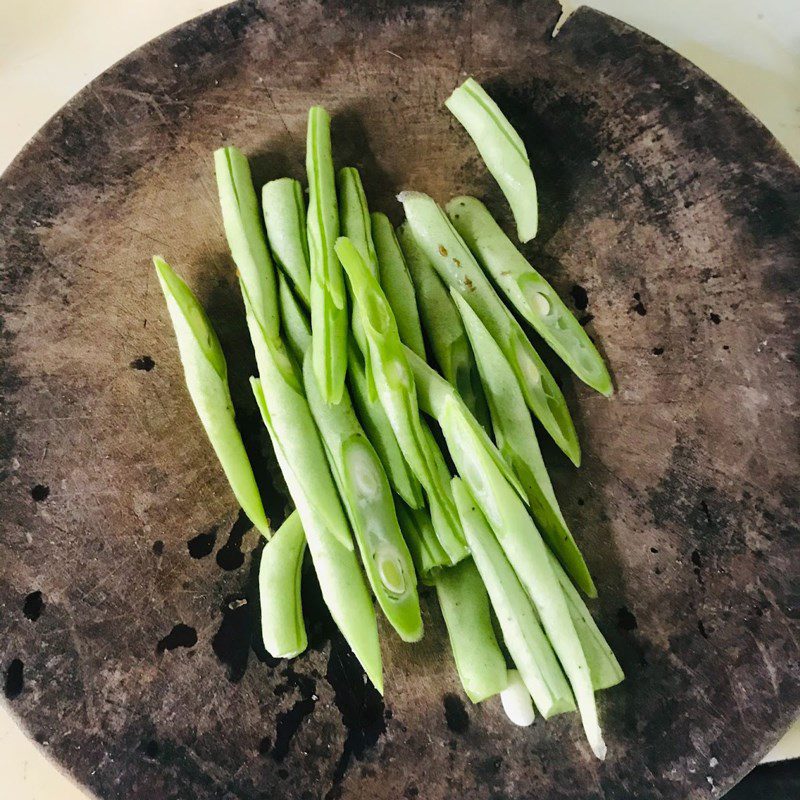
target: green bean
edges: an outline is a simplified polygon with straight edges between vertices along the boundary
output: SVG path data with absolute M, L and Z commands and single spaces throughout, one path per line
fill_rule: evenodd
M 299 372 L 279 339 L 269 340 L 254 315 L 246 287 L 242 284 L 242 294 L 245 302 L 246 316 L 266 403 L 264 410 L 268 415 L 267 428 L 288 487 L 297 506 L 297 495 L 302 494 L 330 533 L 346 548 L 353 549 L 352 538 L 327 461 L 321 441 L 304 393 Z
M 588 596 L 597 597 L 596 589 L 586 564 L 563 517 L 542 457 L 533 424 L 516 378 L 502 351 L 468 303 L 453 290 L 453 297 L 457 305 L 475 353 L 488 400 L 497 444 L 505 459 L 519 478 L 525 490 L 533 515 L 548 543 L 565 565 L 571 576 Z
M 434 359 L 448 382 L 455 386 L 467 405 L 482 425 L 488 428 L 490 423 L 488 409 L 475 362 L 462 322 L 445 286 L 428 259 L 417 244 L 408 223 L 403 223 L 396 232 L 416 289 L 417 302 L 424 330 Z
M 310 307 L 309 253 L 308 249 L 306 211 L 302 187 L 299 181 L 287 177 L 269 181 L 262 189 L 262 202 L 263 214 L 269 245 L 274 259 L 280 269 L 289 280 L 306 307 Z
M 424 502 L 421 486 L 406 461 L 385 411 L 377 397 L 373 397 L 370 391 L 364 363 L 355 345 L 351 345 L 349 352 L 348 381 L 353 403 L 357 411 L 357 415 L 367 434 L 368 438 L 377 451 L 394 491 L 412 508 L 420 508 Z
M 262 637 L 265 648 L 274 658 L 292 658 L 303 652 L 307 646 L 307 636 L 302 614 L 301 583 L 303 560 L 306 547 L 306 539 L 298 513 L 294 511 L 283 523 L 262 552 L 259 568 L 259 589 Z
M 387 619 L 404 641 L 413 642 L 421 638 L 423 630 L 413 561 L 399 528 L 389 483 L 378 457 L 357 419 L 346 389 L 339 404 L 331 405 L 325 403 L 317 387 L 310 353 L 305 356 L 303 368 L 304 383 L 309 406 L 322 438 L 333 474 L 350 521 L 370 585 Z
M 324 601 L 331 613 L 333 619 L 362 665 L 368 677 L 379 692 L 383 693 L 382 665 L 377 625 L 374 608 L 355 553 L 343 545 L 338 537 L 334 536 L 312 504 L 307 494 L 293 481 L 286 479 L 301 520 Z M 251 378 L 251 386 L 265 424 L 275 444 L 272 412 L 268 406 L 261 380 Z M 285 476 L 293 472 L 286 461 L 283 449 L 276 446 L 276 456 Z
M 436 536 L 428 511 L 424 508 L 412 509 L 401 500 L 397 500 L 396 509 L 399 525 L 406 541 L 421 582 L 426 585 L 434 585 L 443 567 L 450 566 L 450 560 Z
M 393 314 L 377 280 L 365 264 L 357 248 L 344 236 L 336 241 L 336 252 L 347 274 L 363 322 L 377 393 L 405 458 L 427 495 L 434 527 L 444 549 L 454 563 L 467 555 L 449 484 L 442 480 L 420 420 L 413 375 L 407 361 Z
M 153 260 L 175 332 L 187 387 L 196 410 L 238 503 L 255 526 L 268 539 L 271 533 L 250 463 L 237 427 L 227 377 L 227 364 L 217 337 L 202 307 L 190 289 L 163 259 L 157 256 Z
M 414 287 L 401 249 L 391 223 L 385 214 L 376 212 L 371 214 L 372 232 L 378 261 L 379 281 L 383 288 L 396 319 L 400 335 L 401 341 L 420 357 L 425 359 L 425 349 Z
M 308 318 L 291 288 L 288 281 L 283 274 L 278 274 L 278 296 L 280 316 L 281 333 L 288 346 L 292 356 L 297 363 L 301 363 L 306 351 L 311 345 L 311 330 Z
M 498 644 L 492 625 L 488 595 L 472 559 L 466 558 L 455 566 L 442 570 L 436 581 L 437 597 L 445 621 L 458 674 L 466 694 L 472 702 L 477 703 L 498 694 L 506 688 L 507 682 L 506 662 Z
M 499 185 L 509 203 L 516 222 L 518 238 L 522 242 L 526 242 L 535 237 L 538 229 L 538 206 L 536 185 L 524 143 L 497 105 L 473 78 L 468 78 L 444 103 L 464 127 L 474 142 L 485 164 Z
M 447 204 L 446 209 L 451 222 L 482 266 L 489 273 L 511 303 L 582 381 L 606 396 L 610 396 L 614 389 L 605 364 L 589 336 L 552 287 L 529 263 L 505 234 L 483 204 L 474 197 L 456 197 Z
M 544 629 L 572 687 L 589 744 L 598 758 L 604 758 L 606 749 L 598 722 L 591 676 L 581 643 L 571 618 L 562 588 L 550 564 L 546 546 L 522 502 L 482 447 L 471 426 L 464 419 L 461 405 L 451 400 L 446 403 L 440 423 L 452 458 L 458 471 L 493 531 L 523 587 L 531 599 Z
M 308 119 L 306 163 L 309 187 L 309 207 L 307 223 L 310 264 L 310 287 L 312 328 L 315 333 L 312 342 L 315 374 L 326 402 L 337 403 L 342 395 L 347 367 L 347 331 L 349 326 L 346 297 L 342 271 L 333 249 L 339 230 L 338 212 L 330 136 L 330 119 L 324 108 L 317 106 L 310 108 Z
M 580 449 L 572 420 L 560 389 L 516 320 L 501 301 L 467 247 L 441 208 L 429 196 L 416 192 L 404 192 L 399 197 L 405 208 L 407 218 L 415 240 L 446 283 L 460 293 L 478 315 L 497 343 L 501 346 L 519 381 L 527 404 L 559 446 L 577 466 L 580 462 Z
M 450 399 L 462 405 L 464 417 L 471 425 L 476 435 L 482 443 L 484 449 L 494 460 L 498 468 L 524 501 L 528 502 L 525 490 L 510 466 L 505 460 L 484 429 L 468 408 L 456 389 L 426 363 L 407 348 L 406 356 L 414 377 L 419 406 L 422 411 L 437 420 L 443 412 L 446 400 Z
M 552 567 L 563 589 L 569 610 L 588 663 L 595 691 L 609 688 L 621 682 L 625 676 L 613 652 L 597 626 L 580 594 L 575 588 L 558 560 L 552 553 L 548 552 Z
M 455 477 L 453 481 L 454 497 L 473 558 L 487 591 L 502 631 L 505 645 L 538 709 L 544 718 L 575 709 L 575 705 L 569 686 L 550 643 L 542 630 L 531 602 L 495 536 L 463 481 Z
M 269 337 L 277 336 L 278 329 L 278 313 L 274 271 L 264 235 L 259 207 L 248 162 L 245 156 L 236 147 L 224 147 L 215 151 L 214 158 L 219 198 L 227 241 L 241 279 L 245 284 L 252 299 L 257 319 Z

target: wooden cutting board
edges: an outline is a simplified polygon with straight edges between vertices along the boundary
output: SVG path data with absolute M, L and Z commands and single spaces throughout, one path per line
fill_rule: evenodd
M 7 701 L 31 734 L 69 771 L 103 798 L 372 798 L 477 799 L 702 798 L 718 796 L 754 765 L 800 710 L 798 650 L 798 265 L 800 261 L 800 172 L 762 126 L 707 76 L 652 39 L 594 11 L 580 10 L 553 40 L 557 2 L 277 2 L 228 6 L 182 26 L 132 54 L 91 84 L 43 128 L 0 181 L 0 255 L 2 303 L 0 454 L 0 655 Z M 574 714 L 521 730 L 509 726 L 496 701 L 472 707 L 460 692 L 436 603 L 425 597 L 426 639 L 405 647 L 382 625 L 387 691 L 383 699 L 370 689 L 308 580 L 304 600 L 311 647 L 293 663 L 272 660 L 259 648 L 253 582 L 261 545 L 235 505 L 184 390 L 173 334 L 149 259 L 161 252 L 186 276 L 207 307 L 228 355 L 239 417 L 274 523 L 283 519 L 290 505 L 245 383 L 254 366 L 216 202 L 211 151 L 234 142 L 251 155 L 259 181 L 286 174 L 302 177 L 306 108 L 320 102 L 332 112 L 336 162 L 361 168 L 370 202 L 399 221 L 398 189 L 417 187 L 444 201 L 455 193 L 477 193 L 508 224 L 508 210 L 465 134 L 442 106 L 447 95 L 468 73 L 483 81 L 525 139 L 541 191 L 541 233 L 526 251 L 573 307 L 610 361 L 618 392 L 608 401 L 559 372 L 584 446 L 584 465 L 577 471 L 548 448 L 558 495 L 601 589 L 595 611 L 629 678 L 599 699 L 610 755 L 604 764 L 592 759 Z

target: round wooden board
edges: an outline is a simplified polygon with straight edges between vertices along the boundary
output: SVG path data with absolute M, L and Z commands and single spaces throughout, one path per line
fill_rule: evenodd
M 69 771 L 103 798 L 476 798 L 703 798 L 720 794 L 755 764 L 800 710 L 798 651 L 798 293 L 800 172 L 762 126 L 710 79 L 657 42 L 602 15 L 582 9 L 553 40 L 557 2 L 278 2 L 228 6 L 182 26 L 134 53 L 87 87 L 37 135 L 0 182 L 2 294 L 0 458 L 0 653 L 7 700 L 31 734 Z M 402 646 L 383 624 L 387 692 L 384 701 L 369 689 L 310 585 L 305 594 L 311 649 L 293 663 L 272 661 L 259 649 L 252 577 L 261 546 L 237 510 L 184 389 L 173 334 L 149 259 L 161 252 L 185 275 L 209 310 L 228 355 L 240 418 L 274 522 L 283 519 L 289 504 L 245 384 L 254 366 L 216 202 L 211 151 L 234 142 L 251 155 L 259 181 L 285 174 L 303 177 L 306 108 L 320 102 L 332 112 L 336 163 L 361 167 L 370 203 L 399 220 L 396 191 L 413 186 L 444 200 L 456 193 L 477 193 L 508 224 L 508 211 L 466 135 L 442 104 L 466 73 L 483 81 L 525 139 L 541 191 L 542 233 L 527 251 L 564 297 L 571 298 L 611 364 L 618 392 L 608 401 L 561 373 L 583 445 L 584 465 L 576 471 L 548 449 L 559 498 L 600 586 L 596 613 L 629 678 L 599 699 L 610 754 L 605 764 L 593 760 L 574 714 L 521 730 L 509 726 L 496 702 L 466 705 L 455 675 L 435 601 L 425 598 L 426 637 L 420 645 Z

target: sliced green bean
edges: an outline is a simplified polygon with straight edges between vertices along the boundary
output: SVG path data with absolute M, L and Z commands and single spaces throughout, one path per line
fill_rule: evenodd
M 303 367 L 304 384 L 309 405 L 325 446 L 331 468 L 352 527 L 370 585 L 387 619 L 404 641 L 413 642 L 421 638 L 423 630 L 413 561 L 398 524 L 390 486 L 380 461 L 357 419 L 346 389 L 339 404 L 331 405 L 325 403 L 317 386 L 310 354 L 306 354 Z
M 426 358 L 424 343 L 414 287 L 407 265 L 390 220 L 384 213 L 371 213 L 372 232 L 378 261 L 379 281 L 383 288 L 396 319 L 402 342 L 422 358 Z
M 536 185 L 524 143 L 497 105 L 479 84 L 470 76 L 444 103 L 464 127 L 474 142 L 484 162 L 503 192 L 510 206 L 516 222 L 518 238 L 523 243 L 535 238 L 538 228 L 538 205 Z
M 346 237 L 340 237 L 336 244 L 336 252 L 347 274 L 363 322 L 377 393 L 405 458 L 427 495 L 434 527 L 443 547 L 454 564 L 465 556 L 466 552 L 449 483 L 442 480 L 420 420 L 413 374 L 409 366 L 392 311 L 378 282 L 367 267 L 358 250 Z
M 450 566 L 450 560 L 436 536 L 428 511 L 423 508 L 413 509 L 398 499 L 396 509 L 399 525 L 406 541 L 421 582 L 426 585 L 434 585 L 438 576 L 444 567 Z
M 363 667 L 368 677 L 379 692 L 383 693 L 382 663 L 374 608 L 355 553 L 343 545 L 338 537 L 334 536 L 298 484 L 286 479 L 301 520 L 324 600 L 335 622 Z M 251 377 L 251 386 L 265 424 L 274 443 L 275 439 L 271 414 L 261 381 Z M 292 473 L 281 448 L 276 446 L 276 456 L 285 476 Z
M 254 311 L 261 326 L 270 337 L 276 336 L 278 331 L 278 312 L 274 270 L 264 234 L 258 202 L 247 158 L 236 147 L 224 147 L 215 151 L 214 158 L 219 198 L 227 241 L 241 279 L 245 284 L 252 299 Z
M 482 266 L 520 313 L 581 380 L 604 395 L 609 397 L 613 392 L 613 385 L 605 363 L 589 336 L 552 287 L 528 262 L 506 235 L 483 204 L 474 197 L 456 197 L 447 204 L 446 209 L 451 222 Z
M 310 293 L 309 258 L 305 202 L 301 183 L 293 178 L 284 177 L 269 182 L 262 188 L 262 207 L 267 236 L 272 255 L 279 268 L 290 281 L 306 307 L 310 307 L 311 300 Z
M 572 583 L 558 560 L 552 553 L 548 552 L 553 569 L 563 589 L 570 613 L 586 657 L 595 691 L 612 687 L 624 680 L 624 673 L 608 643 L 596 624 L 584 601 Z
M 418 246 L 407 222 L 398 227 L 397 235 L 416 289 L 416 295 L 423 328 L 435 360 L 448 382 L 455 386 L 469 408 L 484 427 L 489 428 L 489 413 L 472 351 L 460 318 L 446 287 L 427 257 Z
M 295 510 L 285 521 L 262 551 L 259 569 L 259 589 L 262 637 L 265 648 L 274 658 L 294 658 L 307 648 L 307 637 L 302 613 L 301 586 L 303 559 L 306 547 L 306 540 L 299 515 Z
M 311 329 L 307 315 L 291 288 L 289 282 L 283 274 L 278 274 L 278 296 L 280 316 L 281 334 L 289 347 L 292 357 L 297 363 L 301 363 L 306 351 L 311 345 Z
M 598 722 L 591 674 L 561 586 L 550 564 L 547 548 L 521 500 L 483 449 L 472 428 L 463 416 L 462 406 L 452 401 L 447 401 L 440 423 L 452 458 L 459 473 L 488 522 L 522 585 L 532 600 L 547 636 L 560 661 L 570 683 L 580 712 L 585 733 L 595 755 L 602 760 L 605 756 L 606 748 Z
M 255 526 L 268 539 L 271 533 L 250 463 L 237 427 L 228 383 L 226 361 L 217 337 L 202 307 L 190 289 L 163 259 L 155 256 L 153 260 L 175 332 L 187 387 L 196 410 L 238 503 Z
M 588 596 L 596 597 L 596 589 L 584 559 L 564 519 L 543 460 L 532 421 L 514 373 L 502 351 L 468 303 L 457 293 L 451 290 L 462 318 L 475 354 L 489 404 L 495 436 L 499 449 L 522 483 L 533 515 L 548 543 L 565 565 L 570 575 Z
M 502 348 L 518 379 L 528 406 L 539 419 L 554 440 L 577 466 L 580 461 L 580 449 L 573 423 L 561 391 L 519 324 L 501 301 L 466 245 L 452 225 L 444 212 L 431 197 L 418 192 L 403 192 L 399 197 L 404 206 L 408 222 L 415 240 L 445 282 L 460 293 L 478 315 L 493 337 Z
M 466 694 L 472 702 L 477 703 L 500 693 L 507 687 L 507 672 L 505 659 L 500 649 L 493 629 L 487 592 L 472 559 L 466 558 L 455 566 L 442 570 L 436 581 L 437 597 L 445 621 L 458 674 Z
M 571 691 L 551 645 L 542 629 L 531 601 L 516 575 L 503 550 L 464 482 L 456 477 L 453 481 L 454 497 L 475 564 L 486 588 L 502 631 L 505 645 L 538 709 L 544 718 L 575 709 Z
M 264 391 L 270 437 L 292 497 L 298 506 L 297 495 L 302 494 L 331 534 L 336 537 L 345 548 L 353 549 L 352 538 L 327 461 L 321 441 L 304 393 L 300 373 L 286 351 L 280 339 L 269 340 L 255 317 L 245 286 L 242 283 L 242 294 L 245 302 L 246 316 L 260 377 Z
M 323 107 L 315 106 L 310 109 L 308 119 L 306 164 L 309 187 L 309 206 L 307 222 L 310 265 L 311 305 L 312 328 L 315 333 L 312 343 L 315 374 L 326 402 L 335 403 L 341 398 L 347 369 L 347 333 L 349 325 L 344 281 L 341 268 L 333 249 L 339 230 L 339 221 L 330 136 L 330 117 Z
M 485 450 L 494 460 L 498 468 L 524 501 L 528 502 L 524 488 L 511 468 L 481 425 L 466 406 L 466 404 L 453 385 L 449 383 L 437 373 L 425 362 L 413 353 L 410 349 L 406 349 L 406 356 L 414 377 L 419 406 L 422 411 L 436 420 L 443 411 L 446 400 L 452 400 L 462 405 L 465 419 L 471 424 L 476 435 L 482 442 Z
M 412 508 L 420 508 L 424 502 L 421 486 L 408 465 L 389 421 L 379 399 L 371 393 L 364 362 L 355 345 L 351 345 L 349 352 L 348 383 L 357 415 L 369 438 L 380 458 L 394 491 Z

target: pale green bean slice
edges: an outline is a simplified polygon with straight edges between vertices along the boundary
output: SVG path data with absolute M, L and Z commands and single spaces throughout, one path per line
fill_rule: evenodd
M 421 582 L 426 585 L 434 585 L 438 575 L 444 567 L 450 566 L 450 560 L 436 536 L 428 511 L 424 508 L 413 509 L 398 499 L 396 509 L 399 525 L 406 541 Z
M 479 84 L 471 76 L 449 96 L 444 103 L 464 127 L 474 142 L 484 162 L 503 192 L 510 206 L 516 222 L 518 237 L 521 242 L 526 242 L 535 237 L 538 229 L 538 205 L 536 185 L 524 143 L 497 105 Z
M 306 351 L 311 345 L 311 330 L 309 321 L 305 312 L 290 286 L 287 278 L 279 273 L 278 278 L 278 296 L 280 316 L 281 335 L 286 342 L 293 358 L 297 363 L 301 363 Z
M 597 597 L 596 589 L 584 559 L 564 519 L 543 460 L 532 421 L 514 373 L 502 351 L 468 303 L 453 290 L 453 296 L 463 320 L 474 351 L 487 396 L 497 443 L 500 451 L 523 485 L 534 517 L 551 548 L 563 562 L 572 578 L 589 597 Z
M 238 502 L 255 527 L 268 539 L 272 534 L 263 506 L 250 463 L 237 427 L 228 383 L 226 361 L 217 337 L 201 305 L 188 287 L 164 260 L 156 256 L 153 260 L 175 332 L 186 384 L 197 413 Z
M 304 393 L 299 371 L 287 353 L 280 339 L 272 340 L 267 338 L 255 317 L 244 284 L 241 291 L 245 302 L 246 317 L 265 397 L 265 410 L 269 418 L 268 428 L 274 449 L 281 463 L 283 474 L 296 505 L 298 501 L 296 495 L 302 494 L 332 535 L 336 536 L 344 547 L 353 549 L 352 538 L 327 461 L 321 441 Z
M 448 382 L 455 386 L 469 408 L 481 424 L 488 429 L 490 424 L 488 409 L 472 351 L 461 320 L 447 289 L 431 263 L 416 243 L 407 221 L 396 230 L 416 291 L 417 302 L 424 331 L 434 359 Z
M 376 279 L 369 270 L 356 247 L 345 237 L 340 237 L 336 244 L 336 252 L 347 274 L 363 322 L 377 393 L 407 462 L 425 491 L 430 507 L 433 524 L 442 545 L 454 564 L 467 554 L 449 483 L 443 480 L 433 456 L 429 440 L 425 436 L 420 418 L 414 381 L 391 309 Z
M 503 634 L 505 645 L 537 707 L 544 718 L 575 709 L 572 693 L 551 645 L 541 627 L 530 598 L 522 586 L 498 541 L 463 481 L 457 478 L 453 482 L 454 497 L 473 558 L 488 593 Z
M 552 287 L 528 262 L 506 235 L 483 204 L 474 197 L 456 197 L 447 204 L 446 211 L 453 225 L 482 266 L 521 314 L 582 381 L 604 395 L 609 397 L 613 392 L 613 386 L 606 365 L 589 336 Z
M 269 182 L 262 188 L 262 201 L 263 215 L 269 244 L 272 255 L 279 268 L 290 281 L 306 307 L 310 307 L 310 292 L 309 259 L 305 202 L 301 183 L 293 178 L 284 177 Z
M 445 282 L 458 291 L 476 312 L 495 340 L 502 348 L 520 383 L 526 403 L 558 445 L 577 466 L 580 462 L 580 449 L 573 423 L 562 392 L 518 323 L 500 299 L 463 241 L 450 222 L 443 210 L 428 196 L 418 192 L 404 192 L 399 197 L 404 206 L 407 218 L 415 240 Z
M 324 444 L 331 468 L 355 536 L 369 583 L 387 619 L 404 641 L 413 642 L 421 638 L 423 630 L 413 561 L 399 528 L 389 482 L 377 455 L 357 419 L 346 389 L 338 405 L 326 405 L 316 384 L 310 354 L 306 354 L 303 367 L 304 383 L 307 399 Z
M 472 559 L 467 558 L 454 566 L 443 570 L 436 579 L 437 598 L 445 621 L 458 674 L 466 694 L 472 702 L 477 703 L 502 692 L 507 687 L 507 671 L 505 659 L 500 649 L 493 629 L 487 592 Z
M 595 691 L 612 687 L 624 680 L 624 673 L 608 643 L 596 624 L 585 603 L 556 557 L 549 552 L 552 567 L 562 587 L 576 631 L 580 639 L 589 667 Z
M 324 600 L 335 622 L 363 667 L 368 677 L 379 692 L 383 693 L 382 664 L 375 611 L 356 554 L 331 533 L 303 491 L 297 491 L 297 484 L 286 479 L 301 520 Z M 251 378 L 253 392 L 270 436 L 274 436 L 271 418 L 261 381 Z M 289 472 L 282 448 L 276 448 L 276 456 L 285 476 Z
M 298 513 L 294 511 L 277 530 L 262 552 L 259 568 L 259 591 L 262 639 L 267 652 L 275 658 L 294 658 L 307 648 L 307 637 L 302 613 L 301 586 L 303 559 L 306 547 L 306 539 Z
M 532 600 L 547 636 L 568 678 L 580 712 L 585 733 L 595 755 L 602 760 L 605 756 L 606 748 L 598 721 L 591 674 L 562 589 L 550 563 L 546 546 L 522 502 L 498 469 L 495 463 L 483 449 L 471 426 L 464 420 L 462 406 L 451 400 L 447 402 L 440 423 L 452 458 L 458 471 L 489 524 L 526 592 Z
M 308 120 L 306 164 L 309 187 L 309 206 L 307 221 L 310 273 L 310 286 L 312 329 L 315 333 L 312 342 L 315 374 L 326 402 L 337 403 L 342 395 L 347 367 L 348 311 L 342 270 L 333 248 L 339 231 L 339 221 L 334 172 L 331 152 L 330 117 L 323 107 L 315 106 L 309 110 Z
M 224 147 L 215 151 L 214 158 L 219 198 L 227 241 L 240 278 L 245 284 L 252 299 L 254 314 L 269 337 L 276 337 L 278 330 L 278 312 L 274 270 L 265 238 L 257 196 L 254 188 L 247 158 L 236 147 Z
M 372 232 L 378 262 L 379 280 L 396 319 L 401 341 L 423 359 L 426 357 L 423 337 L 413 282 L 392 225 L 387 216 L 382 213 L 376 212 L 371 214 Z

